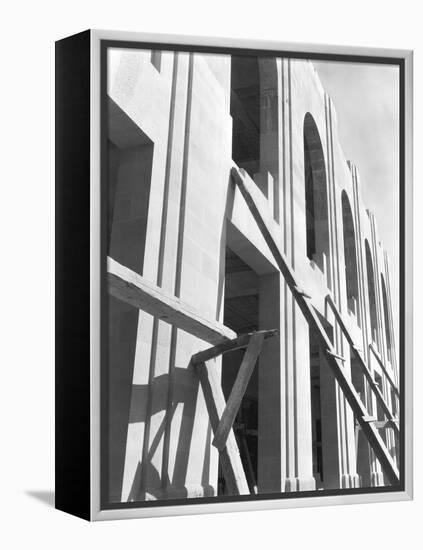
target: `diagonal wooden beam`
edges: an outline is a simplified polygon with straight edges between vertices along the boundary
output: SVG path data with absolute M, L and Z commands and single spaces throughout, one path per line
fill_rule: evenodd
M 177 298 L 166 293 L 159 287 L 153 284 L 133 271 L 108 257 L 107 264 L 109 293 L 116 298 L 125 302 L 179 328 L 207 342 L 214 345 L 226 340 L 233 340 L 237 334 L 221 323 L 210 321 L 204 318 L 194 309 Z
M 328 294 L 325 299 L 331 308 L 340 327 L 349 344 L 352 349 L 354 354 L 367 381 L 377 400 L 388 420 L 393 421 L 395 420 L 390 408 L 385 400 L 382 392 L 376 383 L 359 350 L 355 344 L 342 317 L 333 301 L 332 297 Z M 391 424 L 396 435 L 399 435 L 399 427 L 395 422 Z
M 313 308 L 298 290 L 298 285 L 294 274 L 265 221 L 255 202 L 249 187 L 251 183 L 239 173 L 238 169 L 232 167 L 231 176 L 238 187 L 276 262 L 303 315 L 316 336 L 316 340 L 320 348 L 324 353 L 328 350 L 332 352 L 332 356 L 326 353 L 326 362 L 331 370 L 356 418 L 368 440 L 387 478 L 392 485 L 398 485 L 400 480 L 398 468 L 375 427 L 370 423 L 365 422 L 363 418 L 369 415 L 350 380 L 346 376 L 342 363 L 334 356 L 335 352 L 331 342 Z
M 225 408 L 225 400 L 221 385 L 220 378 L 214 365 L 208 365 L 204 362 L 198 362 L 192 365 L 199 378 L 211 424 L 213 432 L 215 434 Z M 241 460 L 233 429 L 229 433 L 225 447 L 219 451 L 220 461 L 227 487 L 230 494 L 239 495 L 250 494 L 250 492 Z
M 251 335 L 250 341 L 246 350 L 235 381 L 230 394 L 219 424 L 216 430 L 214 439 L 212 443 L 220 452 L 226 444 L 230 431 L 231 430 L 247 387 L 263 345 L 264 339 L 264 335 L 262 331 Z

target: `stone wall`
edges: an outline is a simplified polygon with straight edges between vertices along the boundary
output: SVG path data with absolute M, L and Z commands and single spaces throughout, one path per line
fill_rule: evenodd
M 312 394 L 309 328 L 291 295 L 239 191 L 232 184 L 229 176 L 232 165 L 231 66 L 230 56 L 181 53 L 110 49 L 108 55 L 108 75 L 110 159 L 119 158 L 109 171 L 110 255 L 199 311 L 203 317 L 223 322 L 225 293 L 225 250 L 227 246 L 258 275 L 259 328 L 278 328 L 281 336 L 267 344 L 260 358 L 258 378 L 258 492 L 274 492 L 384 484 L 383 474 L 360 436 L 357 447 L 353 415 L 321 356 L 319 360 L 320 405 Z M 258 60 L 259 88 L 259 150 L 258 172 L 253 174 L 257 197 L 290 264 L 319 314 L 331 328 L 335 350 L 345 358 L 345 369 L 351 374 L 350 350 L 324 300 L 330 293 L 372 369 L 381 372 L 368 347 L 373 338 L 380 354 L 397 379 L 388 262 L 378 237 L 375 219 L 362 204 L 357 167 L 345 159 L 338 139 L 335 107 L 323 89 L 313 65 L 307 61 L 265 58 Z M 217 494 L 218 460 L 202 393 L 188 359 L 208 344 L 146 313 L 110 300 L 109 311 L 109 448 L 109 498 L 114 502 Z M 347 295 L 344 243 L 343 200 L 350 203 L 356 241 L 356 301 Z M 305 169 L 305 120 L 311 177 L 320 180 L 314 193 L 315 247 L 314 259 L 308 257 Z M 320 415 L 323 480 L 316 474 L 315 415 Z M 366 242 L 371 254 L 374 279 L 373 337 L 371 327 Z M 376 412 L 376 405 L 363 385 L 363 395 Z M 388 445 L 394 454 L 394 436 L 387 430 Z M 388 402 L 391 398 L 388 386 L 384 388 Z

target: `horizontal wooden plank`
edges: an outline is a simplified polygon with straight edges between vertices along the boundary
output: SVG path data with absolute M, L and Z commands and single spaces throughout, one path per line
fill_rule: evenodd
M 159 287 L 146 280 L 138 274 L 109 257 L 107 261 L 108 281 L 108 289 L 110 294 L 116 298 L 125 302 L 185 331 L 211 344 L 215 345 L 236 338 L 236 333 L 221 323 L 211 321 L 204 318 L 194 309 L 177 298 L 166 293 Z
M 192 362 L 193 364 L 207 361 L 222 354 L 242 348 L 247 346 L 252 336 L 263 333 L 265 339 L 278 335 L 278 329 L 270 329 L 272 330 L 259 331 L 252 333 L 248 333 L 241 335 L 230 341 L 224 341 L 211 348 L 206 349 L 192 356 Z
M 366 422 L 370 422 L 376 427 L 374 428 L 381 429 L 392 428 L 393 426 L 398 424 L 398 419 L 388 420 L 378 420 L 377 418 L 373 417 L 366 417 L 362 419 Z

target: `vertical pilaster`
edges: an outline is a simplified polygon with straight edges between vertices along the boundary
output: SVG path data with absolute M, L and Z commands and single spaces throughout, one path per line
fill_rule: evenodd
M 359 302 L 361 322 L 362 348 L 362 355 L 369 366 L 368 329 L 368 318 L 367 313 L 368 301 L 365 283 L 366 270 L 363 247 L 364 240 L 362 230 L 362 223 L 360 211 L 360 203 L 358 190 L 357 173 L 355 165 L 350 162 L 353 192 L 353 209 L 356 232 L 357 262 L 358 269 L 359 291 Z M 371 484 L 371 460 L 372 452 L 366 438 L 360 429 L 356 426 L 356 432 L 357 468 L 360 479 L 360 486 L 366 486 Z M 366 408 L 371 415 L 373 410 L 372 395 L 368 383 L 362 374 L 361 376 L 363 385 L 363 395 Z
M 356 455 L 354 425 L 354 417 L 338 384 L 330 372 L 326 364 L 325 358 L 321 358 L 322 427 L 323 468 L 324 476 L 324 486 L 332 488 L 339 487 L 345 488 L 358 486 L 358 478 L 356 468 Z M 331 273 L 332 291 L 333 299 L 338 309 L 342 315 L 346 298 L 343 294 L 346 285 L 341 284 L 340 253 L 342 234 L 339 223 L 338 205 L 339 201 L 335 177 L 335 168 L 333 134 L 332 105 L 329 95 L 325 94 L 326 147 L 328 192 L 330 257 L 328 267 Z M 334 318 L 333 320 L 333 344 L 337 354 L 345 358 L 344 364 L 347 374 L 351 376 L 349 350 L 341 330 Z M 338 456 L 334 458 L 335 450 Z
M 309 326 L 284 281 L 285 319 L 285 391 L 284 402 L 285 410 L 286 442 L 285 491 L 311 490 L 315 488 L 315 480 L 313 476 L 312 449 L 311 407 L 309 341 Z M 299 183 L 297 177 L 303 178 L 303 174 L 298 174 L 293 165 L 294 150 L 303 150 L 303 133 L 293 129 L 294 111 L 295 107 L 293 99 L 293 74 L 295 61 L 290 59 L 282 61 L 282 85 L 283 117 L 282 121 L 284 141 L 284 156 L 283 165 L 286 171 L 285 190 L 283 194 L 284 228 L 284 252 L 295 272 L 298 242 L 296 238 L 296 216 L 298 204 L 302 204 L 304 188 L 304 182 Z

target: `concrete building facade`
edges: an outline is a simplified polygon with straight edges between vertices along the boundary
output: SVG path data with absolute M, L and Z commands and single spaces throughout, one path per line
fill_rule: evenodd
M 359 172 L 353 162 L 345 159 L 338 137 L 336 111 L 311 62 L 293 59 L 109 48 L 107 68 L 108 112 L 108 256 L 199 313 L 204 319 L 223 324 L 237 334 L 277 328 L 278 336 L 266 342 L 247 388 L 233 428 L 251 493 L 270 493 L 379 486 L 389 484 L 329 367 L 238 187 L 232 182 L 231 171 L 235 166 L 248 182 L 285 256 L 343 362 L 345 372 L 375 422 L 381 422 L 380 434 L 392 458 L 398 461 L 398 446 L 393 428 L 383 423 L 385 416 L 359 367 L 330 303 L 339 311 L 394 416 L 398 416 L 398 403 L 385 372 L 399 384 L 388 258 L 380 242 L 375 217 L 362 203 Z M 211 344 L 110 295 L 109 299 L 108 390 L 108 500 L 118 502 L 229 495 L 221 469 L 203 393 L 189 359 Z M 225 395 L 229 395 L 243 356 L 236 351 L 213 360 Z

